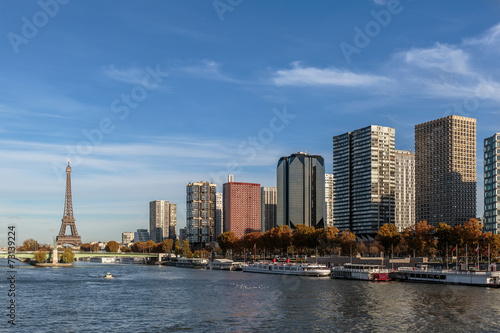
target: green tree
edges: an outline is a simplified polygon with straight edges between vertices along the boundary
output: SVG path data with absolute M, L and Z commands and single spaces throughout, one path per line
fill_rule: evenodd
M 105 249 L 106 252 L 117 252 L 120 247 L 119 243 L 118 243 L 115 241 L 109 241 L 106 246 Z
M 39 246 L 38 242 L 35 240 L 30 238 L 30 239 L 25 240 L 23 243 L 23 250 L 26 251 L 33 251 L 38 250 L 38 246 Z
M 63 253 L 60 261 L 66 263 L 72 263 L 74 260 L 75 255 L 74 254 L 71 248 L 66 248 Z
M 47 257 L 47 251 L 45 249 L 41 249 L 41 250 L 35 252 L 34 255 L 35 260 L 40 263 L 44 263 L 46 261 Z
M 384 248 L 386 253 L 392 253 L 392 249 L 398 245 L 401 240 L 401 235 L 398 231 L 396 226 L 393 224 L 385 224 L 380 227 L 377 233 L 377 240 Z

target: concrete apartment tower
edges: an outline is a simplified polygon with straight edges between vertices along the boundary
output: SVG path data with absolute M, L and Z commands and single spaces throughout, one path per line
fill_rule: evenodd
M 277 226 L 276 218 L 277 202 L 277 187 L 262 187 L 261 190 L 261 231 L 265 232 Z
M 150 220 L 149 225 L 150 239 L 157 243 L 161 242 L 165 239 L 176 239 L 176 222 L 177 224 L 176 204 L 169 203 L 169 201 L 161 200 L 157 200 L 149 202 L 149 218 Z
M 394 204 L 395 196 L 395 128 L 372 125 L 357 130 L 333 137 L 333 176 L 335 181 L 334 188 L 334 224 L 340 231 L 349 230 L 361 236 L 373 237 L 382 225 L 395 222 Z
M 212 243 L 216 241 L 216 185 L 208 182 L 198 182 L 196 183 L 189 183 L 186 187 L 186 216 L 187 238 L 191 244 L 196 248 L 203 248 L 208 243 Z
M 277 167 L 277 225 L 287 225 L 293 229 L 295 225 L 302 224 L 316 228 L 324 228 L 325 224 L 324 216 L 325 190 L 325 182 L 324 161 L 323 157 L 316 155 L 311 155 L 301 152 L 280 158 Z
M 333 174 L 325 174 L 325 227 L 330 226 L 334 226 L 334 222 L 333 218 L 334 216 L 333 212 L 334 202 L 333 198 L 334 192 L 333 193 L 334 187 L 334 181 Z
M 500 151 L 500 133 L 496 133 L 494 136 L 484 139 L 484 231 L 496 234 L 500 233 Z
M 415 154 L 410 151 L 395 150 L 395 224 L 399 232 L 403 232 L 407 228 L 412 227 L 415 223 Z
M 416 192 L 416 222 L 425 221 L 435 226 L 442 222 L 452 226 L 460 225 L 472 218 L 476 218 L 476 119 L 452 115 L 420 124 L 415 126 L 415 158 L 416 164 L 415 168 Z
M 236 236 L 240 237 L 248 233 L 261 231 L 261 199 L 260 184 L 238 182 L 234 182 L 234 178 L 230 175 L 228 183 L 223 184 L 223 208 L 224 224 L 223 231 L 233 231 Z

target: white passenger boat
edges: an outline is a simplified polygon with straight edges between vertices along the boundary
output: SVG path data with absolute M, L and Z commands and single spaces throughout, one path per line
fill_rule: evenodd
M 313 264 L 295 264 L 287 263 L 283 264 L 275 263 L 254 263 L 249 265 L 243 266 L 242 269 L 245 272 L 261 273 L 274 274 L 293 275 L 310 276 L 326 276 L 330 275 L 330 271 L 325 265 Z
M 347 279 L 351 279 L 373 281 L 377 282 L 390 281 L 389 270 L 384 267 L 380 265 L 360 264 L 345 264 L 342 266 L 335 267 L 331 269 L 331 278 Z
M 456 284 L 493 287 L 500 287 L 500 271 L 467 271 L 438 269 L 427 269 L 427 267 L 421 267 L 417 268 L 413 267 L 400 267 L 396 272 L 396 278 L 400 281 L 431 283 Z
M 190 268 L 198 268 L 200 269 L 205 268 L 208 263 L 208 259 L 200 258 L 178 258 L 176 265 L 177 267 Z
M 98 263 L 102 263 L 107 264 L 116 263 L 116 257 L 91 257 L 90 260 L 90 262 Z
M 242 270 L 242 263 L 240 262 L 234 262 L 233 260 L 227 259 L 215 259 L 207 264 L 207 269 L 214 270 L 230 270 L 228 271 Z

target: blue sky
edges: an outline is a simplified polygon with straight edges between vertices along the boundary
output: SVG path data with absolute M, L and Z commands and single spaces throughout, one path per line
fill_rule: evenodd
M 408 0 L 310 1 L 219 0 L 215 1 L 39 1 L 0 1 L 0 170 L 0 226 L 0 245 L 6 243 L 7 225 L 17 224 L 19 243 L 28 238 L 49 243 L 59 230 L 63 212 L 66 158 L 71 157 L 75 219 L 83 241 L 121 239 L 121 232 L 148 227 L 148 201 L 163 199 L 178 204 L 178 228 L 185 226 L 185 186 L 191 181 L 214 180 L 220 192 L 227 173 L 235 173 L 235 180 L 275 186 L 277 159 L 300 150 L 325 157 L 327 172 L 331 172 L 332 136 L 373 124 L 396 128 L 396 149 L 413 149 L 414 125 L 451 114 L 476 117 L 478 132 L 478 214 L 482 214 L 482 139 L 500 131 L 500 1 L 412 1 Z

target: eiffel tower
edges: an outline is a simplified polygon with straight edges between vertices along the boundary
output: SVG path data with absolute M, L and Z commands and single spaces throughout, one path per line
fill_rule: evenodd
M 56 238 L 57 245 L 70 244 L 76 246 L 82 245 L 81 236 L 79 236 L 77 230 L 73 213 L 72 199 L 71 182 L 71 168 L 69 164 L 69 158 L 68 161 L 68 165 L 66 169 L 67 176 L 66 181 L 66 187 L 65 202 L 64 213 L 62 221 L 61 228 L 59 234 Z M 71 235 L 66 235 L 66 230 L 68 226 L 71 228 Z

